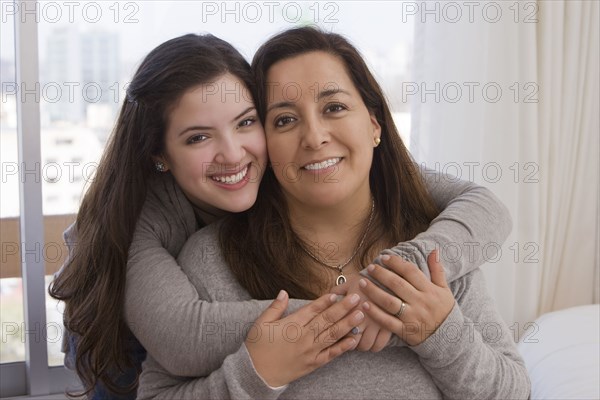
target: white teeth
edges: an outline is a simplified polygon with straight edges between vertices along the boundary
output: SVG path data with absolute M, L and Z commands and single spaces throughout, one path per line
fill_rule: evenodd
M 323 161 L 319 163 L 309 164 L 303 167 L 306 169 L 309 170 L 313 170 L 324 169 L 332 166 L 335 165 L 341 161 L 341 158 L 337 157 L 338 158 L 333 158 Z
M 213 176 L 212 179 L 218 182 L 228 184 L 235 184 L 240 182 L 246 175 L 248 171 L 248 167 L 247 165 L 244 169 L 236 174 L 225 176 Z

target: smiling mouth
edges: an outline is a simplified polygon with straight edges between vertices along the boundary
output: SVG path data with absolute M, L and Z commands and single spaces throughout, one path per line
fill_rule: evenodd
M 248 173 L 250 164 L 248 164 L 240 171 L 234 174 L 228 175 L 220 175 L 216 176 L 216 175 L 211 176 L 211 179 L 222 184 L 234 185 L 238 183 L 244 179 Z
M 342 159 L 341 157 L 334 157 L 336 158 L 332 158 L 316 163 L 308 164 L 302 167 L 303 168 L 307 170 L 317 170 L 329 168 L 339 163 Z

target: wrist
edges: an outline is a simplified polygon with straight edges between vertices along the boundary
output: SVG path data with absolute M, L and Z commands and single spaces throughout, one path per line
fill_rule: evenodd
M 265 362 L 263 363 L 260 357 L 258 357 L 254 354 L 254 350 L 251 343 L 247 343 L 247 340 L 245 344 L 249 357 L 251 365 L 255 373 L 265 385 L 270 389 L 274 390 L 278 390 L 284 388 L 289 383 L 280 377 L 280 372 L 274 371 L 271 370 L 269 361 L 267 356 Z

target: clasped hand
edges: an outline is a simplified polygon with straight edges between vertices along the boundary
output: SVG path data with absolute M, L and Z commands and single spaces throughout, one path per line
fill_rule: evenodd
M 428 264 L 431 276 L 431 281 L 419 270 L 417 266 L 397 256 L 382 255 L 382 260 L 387 269 L 377 265 L 369 265 L 367 269 L 370 276 L 383 283 L 394 295 L 385 291 L 367 279 L 361 278 L 358 285 L 367 298 L 361 305 L 367 316 L 382 328 L 391 331 L 413 347 L 421 343 L 434 333 L 447 317 L 455 304 L 455 299 L 447 284 L 443 267 L 437 258 L 437 251 L 433 251 L 428 257 Z
M 387 268 L 372 264 L 367 267 L 368 274 L 387 287 L 393 295 L 385 291 L 367 279 L 360 277 L 351 279 L 333 290 L 334 294 L 327 294 L 282 319 L 289 300 L 284 290 L 254 324 L 258 334 L 253 334 L 251 328 L 245 343 L 255 368 L 264 381 L 271 386 L 283 386 L 313 371 L 349 350 L 379 351 L 386 346 L 393 332 L 413 347 L 428 338 L 446 318 L 454 305 L 455 300 L 447 284 L 443 268 L 437 259 L 437 254 L 434 250 L 428 257 L 431 281 L 413 264 L 397 256 L 382 256 L 382 261 Z M 341 301 L 337 301 L 337 295 L 346 295 Z
M 334 288 L 333 293 L 346 294 L 358 293 L 361 297 L 361 308 L 367 313 L 363 322 L 359 327 L 361 334 L 356 349 L 364 351 L 379 351 L 385 347 L 393 332 L 411 346 L 418 345 L 428 338 L 446 318 L 454 306 L 454 297 L 447 284 L 443 267 L 438 259 L 438 253 L 434 250 L 427 259 L 431 277 L 430 281 L 415 264 L 408 262 L 398 256 L 382 255 L 382 262 L 387 268 L 372 264 L 367 267 L 368 274 L 394 294 L 388 293 L 369 280 L 361 277 L 355 277 L 345 284 Z

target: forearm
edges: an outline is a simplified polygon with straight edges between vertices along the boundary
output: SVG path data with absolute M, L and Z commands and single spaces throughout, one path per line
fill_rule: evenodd
M 429 277 L 427 257 L 432 250 L 438 249 L 448 282 L 451 282 L 474 270 L 495 256 L 500 246 L 507 238 L 512 228 L 512 222 L 508 210 L 490 190 L 471 182 L 459 180 L 450 176 L 429 170 L 421 170 L 424 181 L 431 196 L 441 212 L 430 224 L 427 230 L 419 234 L 411 240 L 399 243 L 391 249 L 384 250 L 381 254 L 396 254 L 415 264 Z M 378 256 L 375 262 L 382 265 Z
M 474 275 L 465 284 L 465 290 L 446 319 L 433 334 L 420 344 L 411 348 L 419 357 L 422 365 L 430 374 L 445 398 L 512 399 L 527 399 L 530 391 L 530 383 L 524 363 L 517 350 L 507 326 L 495 310 L 490 297 L 486 294 L 482 279 Z
M 210 303 L 202 299 L 175 259 L 184 243 L 198 228 L 192 207 L 172 178 L 161 176 L 150 186 L 145 204 L 140 215 L 129 251 L 124 316 L 131 330 L 148 352 L 152 356 L 172 374 L 182 376 L 206 376 L 221 365 L 226 356 L 235 352 L 244 340 L 243 332 L 262 312 L 271 301 L 250 301 L 235 303 Z M 299 308 L 303 303 L 291 300 L 290 309 Z
M 271 302 L 254 300 L 226 303 L 204 301 L 173 258 L 164 250 L 151 258 L 142 256 L 143 263 L 135 259 L 130 260 L 130 267 L 128 271 L 125 305 L 125 316 L 130 329 L 150 354 L 173 375 L 186 376 L 204 376 L 221 365 L 226 356 L 235 352 L 245 340 L 245 332 Z M 289 312 L 295 311 L 307 302 L 301 300 L 290 300 Z
M 138 399 L 226 399 L 277 399 L 286 388 L 270 388 L 256 372 L 245 346 L 241 346 L 234 354 L 229 355 L 219 367 L 204 377 L 191 379 L 172 376 L 159 365 L 156 361 L 151 358 L 145 362 L 138 390 Z

